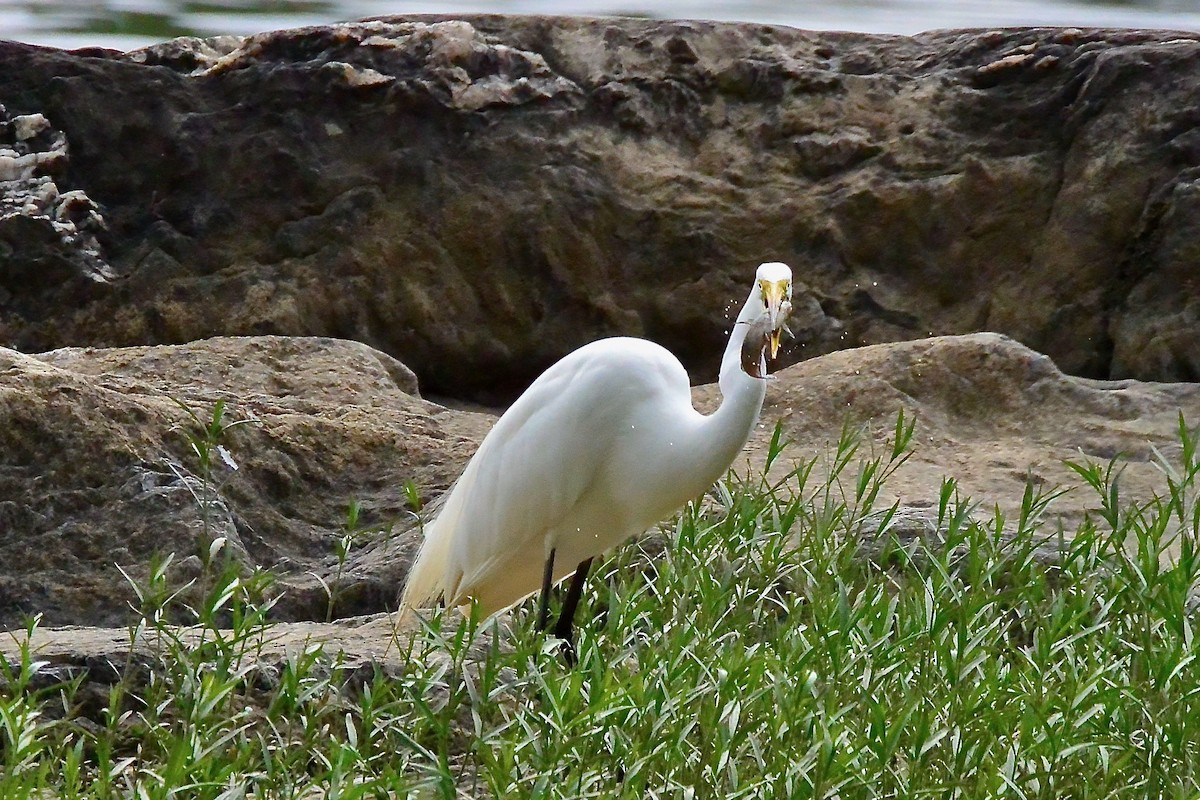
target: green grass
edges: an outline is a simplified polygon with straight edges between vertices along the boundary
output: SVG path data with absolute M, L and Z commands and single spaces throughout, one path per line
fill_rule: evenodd
M 395 675 L 344 669 L 315 647 L 275 665 L 253 658 L 269 630 L 261 577 L 215 571 L 204 605 L 184 611 L 200 624 L 201 640 L 185 638 L 164 622 L 182 613 L 163 567 L 143 590 L 144 629 L 157 634 L 158 656 L 98 703 L 80 681 L 56 685 L 30 656 L 8 667 L 0 693 L 0 798 L 42 798 L 740 797 L 1189 798 L 1200 796 L 1200 690 L 1195 589 L 1200 572 L 1196 437 L 1180 420 L 1179 455 L 1162 459 L 1162 497 L 1143 505 L 1122 504 L 1114 465 L 1076 464 L 1081 490 L 1094 493 L 1097 509 L 1077 531 L 1060 531 L 1044 513 L 1056 494 L 1029 488 L 1019 514 L 979 514 L 948 479 L 928 510 L 937 535 L 909 538 L 901 513 L 878 505 L 882 486 L 905 455 L 912 428 L 900 419 L 889 451 L 873 457 L 847 434 L 831 457 L 833 477 L 817 483 L 809 460 L 778 481 L 731 475 L 708 504 L 688 507 L 656 538 L 622 548 L 597 570 L 581 608 L 578 667 L 565 667 L 553 645 L 532 629 L 533 603 L 517 610 L 511 625 L 478 624 L 451 614 L 432 618 Z M 776 437 L 769 455 L 778 460 L 787 445 Z

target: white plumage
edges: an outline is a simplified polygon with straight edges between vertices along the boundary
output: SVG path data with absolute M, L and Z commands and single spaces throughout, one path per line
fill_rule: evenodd
M 652 526 L 704 491 L 721 476 L 744 445 L 760 411 L 765 389 L 765 349 L 774 352 L 790 303 L 790 271 L 784 264 L 762 264 L 726 349 L 719 378 L 724 401 L 716 412 L 705 417 L 692 408 L 688 375 L 677 359 L 661 346 L 645 340 L 621 337 L 596 341 L 569 354 L 542 374 L 496 423 L 450 491 L 437 517 L 425 526 L 425 538 L 406 585 L 400 610 L 428 607 L 441 598 L 450 606 L 476 601 L 485 616 L 503 610 L 542 588 L 548 573 L 554 583 L 583 568 L 591 558 Z M 569 639 L 570 619 L 560 620 L 559 633 Z

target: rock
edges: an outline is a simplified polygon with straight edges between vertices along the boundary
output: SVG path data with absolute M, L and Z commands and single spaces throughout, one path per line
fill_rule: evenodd
M 154 555 L 206 556 L 213 541 L 224 536 L 227 550 L 241 566 L 275 567 L 286 593 L 277 607 L 278 618 L 323 619 L 332 606 L 319 578 L 335 588 L 338 617 L 392 604 L 406 567 L 395 553 L 375 560 L 372 575 L 361 576 L 356 561 L 391 529 L 398 535 L 413 524 L 401 486 L 411 479 L 428 496 L 451 480 L 479 437 L 479 414 L 453 413 L 418 398 L 413 374 L 396 361 L 361 344 L 335 340 L 259 337 L 209 340 L 179 347 L 162 346 L 111 350 L 67 349 L 31 356 L 0 348 L 0 564 L 0 628 L 17 626 L 27 614 L 42 613 L 47 623 L 124 624 L 135 596 L 117 566 L 144 583 Z M 362 506 L 351 560 L 339 569 L 336 548 L 352 501 Z M 204 437 L 218 402 L 226 400 L 223 436 Z M 207 453 L 207 468 L 192 445 Z
M 115 276 L 105 259 L 97 238 L 105 230 L 105 222 L 95 203 L 81 190 L 60 192 L 55 178 L 67 172 L 69 160 L 65 136 L 53 127 L 43 114 L 12 115 L 0 104 L 0 307 L 18 315 L 36 312 L 37 303 L 76 305 L 93 296 L 100 285 L 108 284 Z M 32 308 L 24 302 L 31 296 L 42 296 Z
M 399 362 L 364 345 L 333 339 L 253 337 L 212 339 L 179 346 L 59 350 L 31 356 L 0 349 L 0 619 L 0 629 L 18 627 L 28 614 L 42 613 L 44 626 L 126 624 L 135 595 L 118 568 L 144 583 L 155 555 L 175 554 L 177 582 L 203 577 L 209 549 L 218 538 L 241 569 L 270 568 L 280 577 L 275 619 L 300 621 L 376 613 L 393 608 L 418 539 L 403 485 L 411 480 L 425 503 L 439 496 L 457 476 L 494 420 L 496 412 L 449 408 L 419 398 L 413 374 Z M 782 370 L 771 383 L 762 419 L 738 471 L 760 471 L 776 420 L 794 442 L 772 469 L 780 477 L 794 459 L 821 457 L 811 480 L 821 481 L 844 423 L 867 428 L 862 453 L 884 449 L 900 408 L 918 421 L 912 457 L 887 483 L 884 501 L 905 507 L 905 535 L 917 536 L 936 507 L 942 477 L 949 474 L 985 511 L 997 505 L 1012 516 L 1028 480 L 1041 487 L 1080 483 L 1061 461 L 1123 459 L 1122 498 L 1147 501 L 1163 484 L 1152 447 L 1169 458 L 1178 456 L 1177 414 L 1200 421 L 1200 385 L 1105 382 L 1064 376 L 1050 360 L 1001 335 L 981 334 L 874 346 L 831 354 Z M 1069 527 L 1098 502 L 1091 492 L 1077 488 L 1051 506 Z M 695 388 L 697 406 L 711 410 L 720 399 L 715 384 Z M 218 401 L 224 401 L 223 435 L 204 437 Z M 358 533 L 346 542 L 348 506 L 359 503 Z M 207 468 L 192 445 L 208 453 Z
M 944 476 L 956 479 L 961 495 L 979 504 L 981 515 L 1000 507 L 1011 522 L 1017 517 L 1027 483 L 1044 492 L 1061 486 L 1074 488 L 1053 502 L 1051 511 L 1070 533 L 1088 511 L 1099 507 L 1099 499 L 1064 462 L 1106 464 L 1115 458 L 1121 464 L 1121 498 L 1144 503 L 1167 490 L 1158 455 L 1177 465 L 1181 450 L 1177 428 L 1181 412 L 1193 430 L 1200 425 L 1200 384 L 1101 381 L 1064 375 L 1050 359 L 1000 334 L 977 334 L 880 345 L 830 354 L 783 370 L 767 392 L 760 435 L 751 444 L 751 463 L 763 463 L 764 437 L 779 419 L 785 434 L 796 441 L 791 453 L 811 457 L 832 452 L 843 423 L 866 426 L 870 432 L 867 452 L 884 453 L 900 408 L 917 422 L 911 458 L 889 479 L 881 503 L 937 510 L 938 489 Z M 700 395 L 712 404 L 711 388 Z M 814 480 L 821 480 L 824 468 L 816 470 Z
M 433 394 L 498 403 L 510 400 L 547 364 L 586 341 L 608 334 L 647 335 L 676 351 L 695 376 L 712 375 L 721 349 L 721 308 L 739 295 L 753 265 L 774 258 L 792 263 L 817 314 L 796 360 L 851 346 L 983 330 L 998 330 L 1048 355 L 1068 373 L 1097 378 L 1196 380 L 1200 290 L 1193 265 L 1200 118 L 1192 101 L 1200 84 L 1200 39 L 1195 34 L 1104 30 L 937 31 L 912 37 L 807 32 L 763 25 L 623 19 L 476 16 L 400 18 L 210 40 L 182 39 L 133 52 L 68 52 L 0 42 L 0 102 L 27 123 L 8 122 L 5 137 L 46 124 L 29 142 L 61 132 L 70 160 L 51 170 L 60 197 L 84 191 L 108 226 L 94 234 L 111 277 L 42 222 L 0 235 L 0 338 L 26 352 L 65 346 L 177 343 L 218 335 L 276 334 L 334 336 L 362 341 L 409 364 Z M 0 169 L 24 175 L 24 161 Z
M 129 673 L 152 664 L 157 654 L 174 643 L 159 642 L 157 630 L 132 631 L 127 628 L 68 627 L 38 629 L 29 641 L 45 665 L 39 671 L 40 684 L 52 685 L 68 680 L 86 672 L 90 683 L 115 684 Z M 387 614 L 339 620 L 333 623 L 279 623 L 272 626 L 271 635 L 262 641 L 260 648 L 250 648 L 247 657 L 256 659 L 261 666 L 277 666 L 315 644 L 323 644 L 330 655 L 342 653 L 341 667 L 349 676 L 365 666 L 368 676 L 373 666 L 380 665 L 390 674 L 402 674 L 405 657 L 400 637 L 409 631 L 396 628 Z M 177 628 L 172 631 L 184 646 L 194 646 L 200 629 Z M 13 657 L 17 651 L 16 643 L 9 636 L 0 642 L 0 656 Z M 24 642 L 23 632 L 16 637 Z
M 497 641 L 481 636 L 455 655 L 442 648 L 423 646 L 419 638 L 413 648 L 414 626 L 399 627 L 392 616 L 383 614 L 340 619 L 332 623 L 284 622 L 252 630 L 248 639 L 240 639 L 229 630 L 220 631 L 226 642 L 239 642 L 228 653 L 239 674 L 248 677 L 246 688 L 252 695 L 267 697 L 292 665 L 304 663 L 306 676 L 337 676 L 337 684 L 355 691 L 372 682 L 379 674 L 401 679 L 413 668 L 411 659 L 418 656 L 429 669 L 459 670 L 471 681 L 487 666 L 496 650 L 511 649 L 512 632 L 501 624 Z M 213 645 L 213 628 L 165 625 L 122 628 L 36 628 L 30 636 L 23 630 L 0 637 L 0 659 L 19 665 L 24 647 L 34 657 L 27 689 L 53 691 L 65 682 L 79 681 L 70 710 L 72 723 L 87 728 L 90 723 L 105 724 L 115 692 L 140 692 L 157 672 L 195 662 L 197 651 Z M 445 686 L 429 686 L 431 703 L 445 702 Z M 46 705 L 43 721 L 59 719 L 64 709 Z M 0 690 L 7 689 L 6 676 L 0 672 Z

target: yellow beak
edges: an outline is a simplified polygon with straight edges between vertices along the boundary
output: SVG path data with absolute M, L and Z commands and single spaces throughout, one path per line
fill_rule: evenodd
M 770 358 L 775 359 L 779 350 L 782 333 L 787 315 L 791 309 L 788 293 L 790 286 L 789 281 L 762 281 L 761 288 L 763 297 L 772 327 L 772 331 L 769 336 Z

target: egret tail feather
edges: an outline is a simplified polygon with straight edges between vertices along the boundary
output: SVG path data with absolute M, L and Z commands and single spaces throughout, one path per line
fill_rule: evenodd
M 436 519 L 425 526 L 425 536 L 408 575 L 399 606 L 399 613 L 401 618 L 418 609 L 433 607 L 441 597 L 449 605 L 454 599 L 457 587 L 447 586 L 447 569 L 453 537 L 445 533 Z

